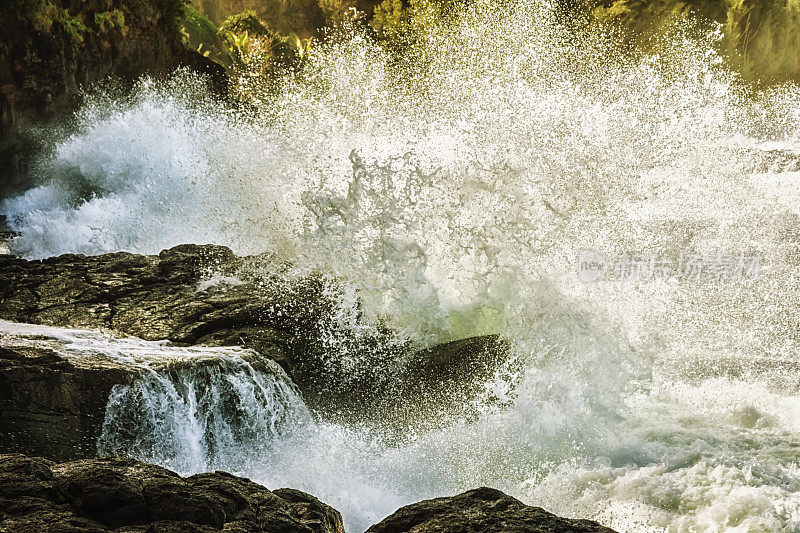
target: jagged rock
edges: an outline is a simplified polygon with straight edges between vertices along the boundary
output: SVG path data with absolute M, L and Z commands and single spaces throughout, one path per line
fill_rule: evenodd
M 294 306 L 291 297 L 299 297 L 304 290 L 301 282 L 295 285 L 295 293 L 282 293 L 277 290 L 258 290 L 255 280 L 222 286 L 199 287 L 202 278 L 212 268 L 234 270 L 243 263 L 227 247 L 184 245 L 163 251 L 158 257 L 116 252 L 99 256 L 65 255 L 40 261 L 28 261 L 9 256 L 0 257 L 0 317 L 18 322 L 82 328 L 109 329 L 148 340 L 168 340 L 181 345 L 201 344 L 212 345 L 248 345 L 285 364 L 293 330 L 302 325 L 305 317 L 289 313 Z
M 344 533 L 341 514 L 310 495 L 293 489 L 281 489 L 273 492 L 247 479 L 222 472 L 197 474 L 186 478 L 166 469 L 130 459 L 106 458 L 69 462 L 57 464 L 43 459 L 14 454 L 0 456 L 0 531 L 29 532 L 54 531 L 87 532 L 207 532 Z
M 540 508 L 526 505 L 514 498 L 498 490 L 484 487 L 472 490 L 453 497 L 437 498 L 420 502 L 403 507 L 379 523 L 369 528 L 367 533 L 436 533 L 445 531 L 465 533 L 580 533 L 584 532 L 615 533 L 610 529 L 592 521 L 561 518 Z

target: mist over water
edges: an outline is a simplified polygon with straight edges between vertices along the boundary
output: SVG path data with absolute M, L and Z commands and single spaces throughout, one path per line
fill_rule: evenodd
M 800 240 L 800 93 L 794 85 L 754 92 L 724 68 L 713 48 L 714 35 L 689 27 L 677 27 L 656 57 L 618 52 L 601 29 L 576 31 L 542 2 L 478 2 L 420 42 L 400 64 L 356 31 L 313 48 L 306 70 L 251 112 L 232 110 L 207 96 L 200 80 L 184 73 L 165 83 L 146 81 L 126 100 L 97 95 L 79 112 L 77 129 L 42 166 L 50 182 L 0 204 L 17 236 L 11 250 L 32 259 L 69 252 L 90 254 L 121 250 L 150 253 L 184 242 L 228 244 L 238 253 L 271 252 L 303 269 L 320 268 L 345 281 L 341 320 L 361 328 L 380 318 L 418 345 L 485 333 L 500 333 L 510 341 L 521 368 L 513 392 L 504 380 L 487 383 L 487 392 L 507 399 L 507 408 L 486 408 L 482 417 L 419 434 L 393 446 L 372 438 L 369 428 L 350 428 L 319 422 L 276 438 L 275 452 L 254 455 L 246 440 L 231 442 L 226 460 L 203 455 L 181 473 L 224 467 L 274 487 L 285 485 L 307 490 L 343 512 L 348 530 L 359 532 L 405 503 L 491 484 L 553 512 L 595 519 L 625 532 L 667 527 L 669 531 L 794 531 L 800 528 L 800 367 L 798 363 L 798 244 Z M 582 248 L 606 254 L 759 254 L 763 263 L 758 279 L 580 283 L 575 258 Z M 139 449 L 129 439 L 113 448 L 167 465 L 168 452 Z M 365 319 L 355 322 L 355 299 L 362 300 Z

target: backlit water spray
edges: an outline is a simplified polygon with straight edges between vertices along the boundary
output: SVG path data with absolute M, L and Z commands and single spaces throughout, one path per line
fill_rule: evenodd
M 131 417 L 113 418 L 133 397 L 159 416 L 194 394 L 186 376 L 162 375 L 112 397 L 103 441 L 114 450 L 190 472 L 212 468 L 230 469 L 273 487 L 288 485 L 309 491 L 343 512 L 348 529 L 358 532 L 404 503 L 491 484 L 553 512 L 595 519 L 623 531 L 669 530 L 793 531 L 800 527 L 800 391 L 797 248 L 800 243 L 800 92 L 792 85 L 754 93 L 725 70 L 713 47 L 714 35 L 679 26 L 650 56 L 617 53 L 601 30 L 567 30 L 550 6 L 534 2 L 478 2 L 424 39 L 399 63 L 357 31 L 313 49 L 305 70 L 250 113 L 231 110 L 205 95 L 200 82 L 186 75 L 165 83 L 143 82 L 129 99 L 96 96 L 79 113 L 77 129 L 42 163 L 43 185 L 1 204 L 18 236 L 10 244 L 14 252 L 30 257 L 123 250 L 151 253 L 182 242 L 222 243 L 241 253 L 269 251 L 303 269 L 318 268 L 342 278 L 347 294 L 362 302 L 360 321 L 343 303 L 342 321 L 361 328 L 381 319 L 420 346 L 471 335 L 500 332 L 510 342 L 520 367 L 512 388 L 502 379 L 486 385 L 506 406 L 487 408 L 477 420 L 457 422 L 388 445 L 368 431 L 315 421 L 276 436 L 269 452 L 235 438 L 219 449 L 200 439 L 199 460 L 187 463 L 177 435 L 203 435 L 183 426 L 166 433 L 141 433 L 145 420 L 126 437 L 111 435 Z M 576 256 L 586 248 L 610 260 L 631 255 L 655 258 L 759 257 L 758 275 L 722 277 L 668 275 L 645 281 L 630 276 L 584 284 L 576 273 Z M 182 418 L 188 424 L 207 419 L 207 405 Z M 164 443 L 141 444 L 146 435 L 163 435 Z

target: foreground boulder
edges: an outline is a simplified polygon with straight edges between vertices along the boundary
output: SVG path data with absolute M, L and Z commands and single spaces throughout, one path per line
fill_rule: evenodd
M 578 520 L 562 518 L 547 512 L 540 508 L 526 505 L 498 490 L 484 487 L 468 491 L 457 496 L 427 500 L 403 507 L 379 523 L 368 529 L 367 533 L 431 533 L 447 531 L 465 533 L 569 533 L 597 532 L 602 533 L 615 533 L 610 529 L 590 520 Z
M 251 481 L 222 472 L 200 474 L 185 478 L 167 469 L 129 459 L 109 458 L 77 461 L 57 464 L 43 459 L 14 454 L 0 456 L 0 531 L 28 532 L 55 531 L 86 532 L 120 531 L 131 532 L 205 532 L 344 533 L 341 514 L 310 495 L 293 489 L 269 490 Z

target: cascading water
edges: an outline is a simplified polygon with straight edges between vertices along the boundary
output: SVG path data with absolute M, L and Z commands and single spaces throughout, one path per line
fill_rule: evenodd
M 159 371 L 152 370 L 131 385 L 118 385 L 112 390 L 106 410 L 106 417 L 97 450 L 100 454 L 125 455 L 148 458 L 179 472 L 190 473 L 223 469 L 244 472 L 276 452 L 281 440 L 305 424 L 311 424 L 310 414 L 292 383 L 276 363 L 268 364 L 269 372 L 259 372 L 233 353 L 234 357 L 217 357 L 203 361 L 195 357 L 178 365 L 168 366 Z
M 483 415 L 390 444 L 373 438 L 370 432 L 318 421 L 271 434 L 274 392 L 238 391 L 231 369 L 204 376 L 160 372 L 111 396 L 103 444 L 187 472 L 213 468 L 232 470 L 274 487 L 284 484 L 306 490 L 342 511 L 349 531 L 359 531 L 407 502 L 490 484 L 554 512 L 596 519 L 620 530 L 793 531 L 800 529 L 800 372 L 793 360 L 798 351 L 798 261 L 800 92 L 794 85 L 753 92 L 723 68 L 710 36 L 682 26 L 662 42 L 658 56 L 617 53 L 600 31 L 568 32 L 547 5 L 533 0 L 502 4 L 479 0 L 408 53 L 414 59 L 398 65 L 358 31 L 314 48 L 306 69 L 252 115 L 229 109 L 206 96 L 199 81 L 186 74 L 164 84 L 143 81 L 132 97 L 121 101 L 98 96 L 80 111 L 76 133 L 59 143 L 40 167 L 49 180 L 0 206 L 19 235 L 9 244 L 14 252 L 30 257 L 125 250 L 150 253 L 181 242 L 218 242 L 243 253 L 269 251 L 303 269 L 321 269 L 343 280 L 341 326 L 364 329 L 380 320 L 420 345 L 481 333 L 500 333 L 510 341 L 521 369 L 512 392 L 502 380 L 486 384 L 506 407 L 486 407 Z M 666 279 L 581 283 L 574 260 L 582 249 L 617 256 L 759 255 L 760 276 L 740 279 Z M 235 399 L 243 427 L 220 426 L 213 410 Z M 330 357 L 349 358 L 333 338 Z

